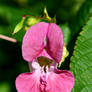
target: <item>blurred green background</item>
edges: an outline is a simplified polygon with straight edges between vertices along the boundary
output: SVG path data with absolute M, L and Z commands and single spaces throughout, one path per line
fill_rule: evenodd
M 27 62 L 24 62 L 21 51 L 21 45 L 22 39 L 24 35 L 23 29 L 19 32 L 13 36 L 12 33 L 17 23 L 20 22 L 21 18 L 25 15 L 29 15 L 41 17 L 40 16 L 44 14 L 43 13 L 44 7 L 46 6 L 48 12 L 50 17 L 52 17 L 56 16 L 57 24 L 62 28 L 64 36 L 64 40 L 68 50 L 70 53 L 68 57 L 65 61 L 69 61 L 67 64 L 63 63 L 61 69 L 69 69 L 70 60 L 70 58 L 72 55 L 76 39 L 79 34 L 81 28 L 85 23 L 90 15 L 92 11 L 91 4 L 92 3 L 91 0 L 0 0 L 0 34 L 6 35 L 7 36 L 12 37 L 18 40 L 18 42 L 16 43 L 14 43 L 0 39 L 0 92 L 16 92 L 15 84 L 15 80 L 18 75 L 23 72 L 29 72 Z

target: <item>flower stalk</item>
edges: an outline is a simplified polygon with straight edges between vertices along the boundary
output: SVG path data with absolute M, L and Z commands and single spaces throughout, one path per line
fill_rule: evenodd
M 2 39 L 15 43 L 17 42 L 17 40 L 13 38 L 3 35 L 0 34 L 0 39 Z

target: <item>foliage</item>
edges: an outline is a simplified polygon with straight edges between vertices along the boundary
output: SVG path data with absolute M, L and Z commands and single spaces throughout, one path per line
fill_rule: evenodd
M 77 41 L 76 44 L 73 57 L 72 56 L 71 62 L 72 60 L 71 64 L 71 68 L 70 68 L 73 73 L 74 73 L 75 79 L 75 87 L 73 88 L 73 92 L 79 92 L 77 91 L 82 92 L 91 92 L 92 90 L 92 76 L 91 71 L 92 73 L 92 67 L 91 69 L 92 65 L 92 61 L 91 63 L 92 59 L 92 34 L 91 36 L 92 32 L 92 16 L 87 23 L 83 28 L 83 30 L 80 34 L 80 36 L 79 36 Z
M 42 18 L 41 22 L 42 21 L 46 21 L 47 23 L 47 20 L 44 20 L 44 7 L 46 7 L 48 14 L 55 22 L 59 25 L 62 30 L 64 38 L 65 46 L 67 47 L 69 54 L 69 55 L 61 65 L 60 69 L 67 69 L 74 73 L 75 81 L 75 85 L 72 91 L 73 92 L 91 92 L 92 88 L 92 78 L 91 72 L 92 72 L 91 66 L 92 66 L 91 60 L 92 54 L 91 55 L 92 49 L 91 51 L 92 43 L 92 0 L 0 0 L 0 34 L 14 38 L 19 42 L 15 43 L 10 42 L 0 39 L 0 75 L 0 92 L 16 92 L 15 86 L 15 82 L 14 84 L 17 75 L 21 72 L 28 72 L 29 70 L 26 62 L 22 62 L 24 61 L 22 57 L 21 50 L 21 45 L 23 37 L 26 31 L 24 30 L 27 29 L 31 26 L 30 20 L 31 18 Z M 21 21 L 24 15 L 30 16 L 29 18 L 27 17 L 24 22 L 24 20 Z M 15 34 L 13 36 L 12 33 L 15 32 Z M 31 20 L 32 21 L 31 22 L 35 20 Z M 28 26 L 26 25 L 29 24 Z M 15 31 L 14 30 L 15 27 Z

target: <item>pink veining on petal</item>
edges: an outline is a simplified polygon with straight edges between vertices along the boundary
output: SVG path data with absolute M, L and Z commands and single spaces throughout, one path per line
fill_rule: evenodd
M 72 89 L 74 85 L 74 77 L 71 72 L 67 71 L 58 71 L 58 69 L 56 74 L 56 72 L 52 72 L 46 73 L 45 74 L 41 72 L 41 70 L 37 71 L 36 71 L 32 73 L 25 73 L 18 76 L 16 80 L 16 87 L 18 92 L 71 92 Z
M 40 88 L 41 92 L 45 92 L 46 84 L 47 84 L 46 80 L 46 76 L 44 75 L 43 74 L 40 78 Z
M 68 71 L 61 71 L 61 74 L 59 70 L 59 74 L 58 74 L 51 72 L 50 75 L 52 76 L 49 76 L 47 81 L 46 92 L 71 92 L 72 89 L 74 85 L 74 77 L 72 73 Z

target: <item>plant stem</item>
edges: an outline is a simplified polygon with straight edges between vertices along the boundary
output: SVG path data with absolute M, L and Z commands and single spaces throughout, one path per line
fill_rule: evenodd
M 15 43 L 17 42 L 17 40 L 13 38 L 3 35 L 0 34 L 0 39 L 2 39 Z

